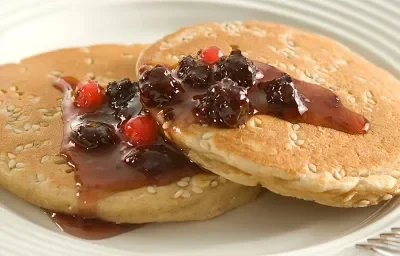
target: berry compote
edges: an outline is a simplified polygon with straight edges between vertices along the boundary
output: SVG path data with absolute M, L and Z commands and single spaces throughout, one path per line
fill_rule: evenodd
M 218 48 L 212 46 L 200 51 L 196 58 L 189 56 L 183 58 L 175 69 L 162 66 L 163 71 L 155 73 L 161 66 L 141 68 L 142 75 L 139 81 L 139 85 L 143 103 L 153 116 L 159 118 L 164 114 L 164 118 L 161 122 L 169 120 L 179 121 L 181 126 L 184 123 L 199 123 L 205 125 L 212 125 L 223 128 L 236 128 L 241 126 L 253 115 L 262 114 L 274 116 L 295 123 L 304 123 L 331 128 L 350 134 L 365 134 L 371 126 L 368 120 L 361 115 L 346 108 L 341 102 L 339 97 L 329 90 L 317 85 L 296 79 L 274 67 L 265 63 L 253 61 L 245 57 L 239 49 L 235 49 L 227 56 L 222 56 Z
M 78 190 L 79 216 L 70 216 L 58 213 L 49 213 L 53 220 L 67 232 L 80 237 L 95 239 L 114 235 L 132 229 L 135 225 L 128 225 L 120 226 L 94 219 L 96 215 L 97 201 L 116 192 L 134 189 L 150 185 L 159 186 L 168 185 L 182 178 L 200 173 L 205 171 L 191 161 L 179 150 L 165 140 L 159 132 L 156 122 L 141 105 L 138 83 L 127 79 L 111 82 L 105 90 L 96 81 L 89 81 L 81 82 L 72 77 L 63 77 L 56 82 L 56 87 L 64 92 L 64 98 L 62 104 L 64 127 L 64 137 L 61 148 L 61 154 L 65 156 L 69 165 L 74 169 L 76 182 Z M 174 95 L 178 92 L 180 84 L 171 93 L 168 88 L 162 92 L 170 96 L 158 95 L 150 92 L 150 96 L 144 101 L 149 102 L 154 101 L 163 103 L 159 105 L 174 103 Z M 157 82 L 162 83 L 175 79 L 167 76 L 160 79 L 150 74 L 148 78 L 152 81 L 152 86 L 159 88 Z M 159 70 L 155 69 L 154 74 L 158 74 Z M 165 69 L 166 74 L 170 71 Z

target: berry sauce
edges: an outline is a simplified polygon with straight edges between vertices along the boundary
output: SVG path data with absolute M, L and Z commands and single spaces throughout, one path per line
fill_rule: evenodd
M 193 123 L 216 126 L 222 128 L 237 128 L 244 124 L 251 116 L 259 114 L 270 115 L 294 123 L 303 123 L 330 128 L 350 134 L 364 134 L 370 129 L 370 122 L 361 115 L 346 108 L 341 102 L 339 97 L 331 91 L 318 85 L 295 79 L 276 68 L 265 63 L 253 61 L 243 56 L 239 49 L 235 49 L 227 56 L 223 56 L 213 64 L 209 64 L 200 51 L 198 57 L 185 56 L 174 70 L 161 65 L 153 66 L 145 65 L 140 69 L 141 75 L 139 82 L 142 102 L 152 115 L 161 122 L 170 121 L 177 121 L 181 125 Z
M 184 177 L 189 177 L 205 171 L 191 161 L 179 150 L 165 140 L 159 132 L 152 117 L 142 108 L 136 83 L 126 79 L 110 83 L 105 94 L 105 100 L 101 106 L 96 106 L 97 102 L 89 98 L 86 102 L 95 102 L 95 106 L 81 107 L 76 104 L 77 92 L 82 86 L 78 80 L 72 77 L 64 77 L 56 81 L 55 86 L 64 92 L 64 98 L 62 104 L 64 128 L 64 136 L 61 147 L 61 154 L 65 156 L 69 165 L 74 169 L 76 183 L 78 190 L 77 194 L 78 198 L 79 216 L 69 216 L 57 213 L 47 213 L 54 216 L 53 221 L 66 232 L 84 238 L 95 239 L 109 237 L 132 229 L 136 225 L 118 225 L 95 219 L 98 200 L 117 192 L 139 188 L 150 185 L 159 186 L 167 185 Z
M 46 213 L 59 228 L 64 232 L 76 237 L 89 240 L 98 240 L 107 238 L 131 231 L 143 225 L 135 224 L 119 224 L 108 222 L 103 221 L 98 219 L 90 218 L 85 218 L 81 216 L 71 215 L 60 213 L 53 212 L 49 211 L 45 211 Z

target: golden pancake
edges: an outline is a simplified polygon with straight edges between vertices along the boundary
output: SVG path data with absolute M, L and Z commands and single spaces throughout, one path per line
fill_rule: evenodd
M 63 136 L 63 125 L 60 105 L 63 95 L 52 86 L 54 79 L 62 75 L 74 76 L 79 79 L 95 79 L 103 84 L 126 77 L 135 79 L 135 64 L 139 53 L 145 45 L 100 45 L 91 47 L 64 49 L 42 54 L 22 60 L 19 64 L 8 64 L 0 67 L 0 130 L 2 140 L 0 150 L 0 185 L 33 204 L 49 210 L 71 214 L 79 214 L 77 194 L 73 171 L 60 155 L 60 147 Z M 96 212 L 98 218 L 118 223 L 139 223 L 196 220 L 202 220 L 212 218 L 252 200 L 256 197 L 260 189 L 247 187 L 231 182 L 212 174 L 199 174 L 181 182 L 159 187 L 150 186 L 116 193 L 98 201 Z
M 400 169 L 400 129 L 400 82 L 383 69 L 379 68 L 332 39 L 284 25 L 255 21 L 242 22 L 201 24 L 183 28 L 161 39 L 142 52 L 137 67 L 147 63 L 158 63 L 174 65 L 184 56 L 189 55 L 195 56 L 199 50 L 212 45 L 218 46 L 227 56 L 234 45 L 239 47 L 245 56 L 274 66 L 298 79 L 320 85 L 333 91 L 347 108 L 366 117 L 371 123 L 369 131 L 363 135 L 353 135 L 335 130 L 302 123 L 294 124 L 268 115 L 255 115 L 243 127 L 235 129 L 223 129 L 195 124 L 188 125 L 178 122 L 172 123 L 175 128 L 164 131 L 168 137 L 186 151 L 190 158 L 209 170 L 228 179 L 241 184 L 252 186 L 259 184 L 278 194 L 310 200 L 327 205 L 341 207 L 363 207 L 387 200 L 400 193 L 399 185 Z

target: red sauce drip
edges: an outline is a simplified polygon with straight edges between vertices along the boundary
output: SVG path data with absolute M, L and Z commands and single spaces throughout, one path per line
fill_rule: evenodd
M 300 115 L 297 108 L 291 108 L 285 109 L 281 118 L 293 123 L 304 123 L 331 128 L 340 131 L 351 134 L 363 134 L 367 132 L 370 124 L 366 118 L 361 115 L 350 110 L 342 104 L 338 96 L 331 91 L 318 85 L 302 81 L 297 79 L 292 79 L 300 94 L 304 96 L 303 102 L 308 109 L 304 114 Z M 265 81 L 269 81 L 281 77 L 285 73 L 278 69 L 265 63 L 255 62 L 256 65 L 264 77 L 258 80 L 258 82 Z M 268 110 L 268 104 L 257 99 L 263 98 L 260 96 L 263 92 L 257 88 L 257 82 L 253 87 L 249 89 L 249 95 L 250 101 L 257 110 L 262 114 L 270 114 Z
M 330 128 L 350 134 L 364 134 L 370 129 L 370 123 L 365 117 L 345 107 L 341 102 L 339 97 L 331 91 L 318 85 L 292 78 L 294 84 L 301 97 L 304 104 L 308 109 L 305 113 L 300 114 L 298 107 L 289 107 L 282 105 L 281 108 L 283 113 L 276 114 L 268 103 L 265 91 L 260 87 L 262 82 L 270 81 L 274 79 L 280 78 L 286 73 L 270 65 L 261 62 L 253 61 L 259 71 L 257 73 L 263 77 L 257 79 L 254 85 L 247 89 L 247 96 L 250 101 L 250 112 L 247 119 L 254 115 L 262 114 L 275 116 L 293 123 L 303 123 Z M 187 124 L 199 122 L 190 110 L 193 110 L 198 103 L 197 99 L 201 98 L 207 91 L 208 87 L 194 89 L 188 84 L 177 77 L 177 72 L 179 67 L 175 69 L 171 69 L 172 76 L 182 87 L 183 92 L 179 97 L 180 102 L 165 106 L 161 109 L 150 106 L 146 106 L 154 117 L 159 116 L 160 111 L 166 112 L 167 110 L 175 121 L 179 120 L 181 124 Z M 151 69 L 153 66 L 149 65 L 145 65 L 140 68 L 141 73 Z M 209 85 L 216 84 L 214 74 L 211 74 Z M 168 116 L 164 119 L 168 120 Z
M 131 224 L 118 224 L 90 218 L 86 218 L 74 215 L 71 215 L 53 212 L 45 210 L 45 212 L 58 227 L 64 232 L 73 236 L 84 239 L 91 240 L 96 240 L 108 238 L 134 230 L 143 225 Z

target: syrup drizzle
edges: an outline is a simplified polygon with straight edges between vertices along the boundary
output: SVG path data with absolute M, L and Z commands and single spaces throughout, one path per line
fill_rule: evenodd
M 113 223 L 91 218 L 86 218 L 79 216 L 53 212 L 44 210 L 51 220 L 64 232 L 73 236 L 84 239 L 91 240 L 96 240 L 103 239 L 111 237 L 128 232 L 140 227 L 143 225 L 131 224 L 119 224 Z
M 303 99 L 303 103 L 308 110 L 300 115 L 298 107 L 292 108 L 282 106 L 283 114 L 277 115 L 272 111 L 272 107 L 267 103 L 267 99 L 264 91 L 261 86 L 262 82 L 266 82 L 281 77 L 286 73 L 272 66 L 261 62 L 254 61 L 261 78 L 258 78 L 253 86 L 248 89 L 248 97 L 253 108 L 248 117 L 261 114 L 270 115 L 283 119 L 292 123 L 303 123 L 330 128 L 350 134 L 365 134 L 370 128 L 370 123 L 365 117 L 345 107 L 341 102 L 339 97 L 331 91 L 318 85 L 295 79 L 293 81 L 299 93 Z M 161 122 L 169 120 L 165 116 L 166 111 L 175 121 L 179 121 L 179 125 L 185 125 L 199 122 L 193 114 L 191 110 L 196 106 L 197 101 L 193 100 L 206 93 L 207 89 L 194 89 L 177 77 L 177 69 L 171 69 L 172 76 L 183 86 L 184 94 L 180 96 L 180 102 L 164 108 L 163 109 L 147 107 L 154 118 L 160 118 L 160 113 L 164 113 L 164 118 Z M 140 74 L 152 68 L 152 65 L 144 65 L 139 70 Z M 209 79 L 215 82 L 213 76 Z
M 304 113 L 301 116 L 297 108 L 292 108 L 284 109 L 284 114 L 279 117 L 293 123 L 305 123 L 330 128 L 350 134 L 363 134 L 367 132 L 370 127 L 369 121 L 361 115 L 352 111 L 344 106 L 341 102 L 338 96 L 331 91 L 318 85 L 296 79 L 292 79 L 300 94 L 304 96 L 304 103 L 308 110 Z M 249 89 L 248 97 L 253 106 L 257 109 L 260 114 L 271 114 L 268 108 L 268 104 L 263 99 L 263 90 L 259 88 L 260 82 L 272 80 L 281 77 L 285 73 L 270 65 L 259 62 L 254 62 L 263 75 L 252 88 Z
M 65 94 L 62 104 L 64 128 L 64 136 L 61 146 L 61 154 L 65 156 L 68 164 L 74 169 L 78 199 L 79 215 L 70 215 L 46 211 L 53 221 L 65 232 L 75 236 L 87 239 L 100 239 L 117 235 L 134 229 L 137 225 L 111 223 L 96 219 L 97 201 L 120 191 L 130 190 L 150 185 L 161 186 L 170 184 L 184 177 L 189 177 L 205 171 L 191 161 L 172 145 L 164 140 L 159 132 L 156 142 L 152 145 L 138 147 L 134 147 L 129 144 L 127 139 L 120 131 L 121 120 L 116 118 L 112 109 L 106 104 L 94 112 L 87 112 L 83 109 L 75 107 L 73 103 L 73 96 L 74 90 L 79 81 L 73 77 L 64 77 L 56 82 L 55 86 Z M 90 151 L 79 147 L 72 141 L 70 135 L 73 127 L 86 121 L 100 121 L 112 126 L 120 142 L 105 149 Z M 141 156 L 139 163 L 134 166 L 130 165 L 124 161 L 125 157 L 138 150 L 144 152 Z M 131 104 L 128 111 L 136 116 L 144 113 L 142 106 L 137 96 L 137 104 Z

